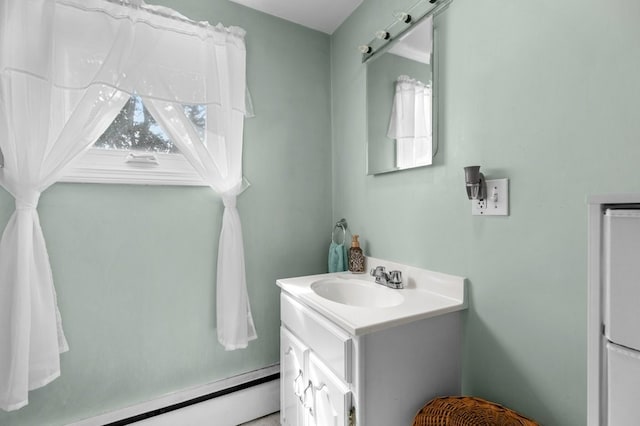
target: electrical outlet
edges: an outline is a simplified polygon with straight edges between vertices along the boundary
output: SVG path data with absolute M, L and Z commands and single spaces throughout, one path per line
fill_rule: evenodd
M 509 215 L 508 204 L 508 198 L 509 194 L 508 187 L 508 179 L 498 179 L 486 180 L 487 195 L 485 200 L 472 200 L 472 204 L 471 209 L 472 215 L 486 216 L 493 215 Z
M 487 200 L 472 200 L 472 214 L 475 215 L 483 215 L 486 210 L 487 206 Z

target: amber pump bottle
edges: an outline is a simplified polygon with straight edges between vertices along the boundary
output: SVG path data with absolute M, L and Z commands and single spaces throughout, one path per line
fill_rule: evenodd
M 352 238 L 352 243 L 348 253 L 348 266 L 349 270 L 353 273 L 365 273 L 365 258 L 358 239 L 359 235 L 355 234 Z

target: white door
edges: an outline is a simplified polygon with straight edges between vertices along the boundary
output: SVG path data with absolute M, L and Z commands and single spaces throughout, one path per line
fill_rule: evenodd
M 308 374 L 309 380 L 312 385 L 312 392 L 308 392 L 307 399 L 312 398 L 311 403 L 307 402 L 307 417 L 311 426 L 345 426 L 349 425 L 349 413 L 352 405 L 351 398 L 351 393 L 347 385 L 333 374 L 313 353 L 309 354 Z
M 305 386 L 305 379 L 304 375 L 305 365 L 305 359 L 309 349 L 287 330 L 281 326 L 281 351 L 280 355 L 281 363 L 281 384 L 280 388 L 281 398 L 281 425 L 304 426 L 304 421 L 303 394 Z

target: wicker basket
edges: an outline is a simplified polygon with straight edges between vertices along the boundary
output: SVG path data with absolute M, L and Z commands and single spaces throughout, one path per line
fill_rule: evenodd
M 440 397 L 432 400 L 423 407 L 414 418 L 413 426 L 539 426 L 539 424 L 503 406 L 476 397 Z

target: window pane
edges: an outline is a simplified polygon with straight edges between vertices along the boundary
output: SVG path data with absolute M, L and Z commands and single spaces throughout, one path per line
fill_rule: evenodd
M 132 151 L 174 153 L 179 153 L 178 149 L 170 138 L 145 107 L 140 97 L 133 95 L 125 105 L 112 123 L 96 142 L 94 147 L 102 149 Z M 203 138 L 206 119 L 206 105 L 188 105 L 184 107 L 186 116 L 192 121 L 201 138 Z

